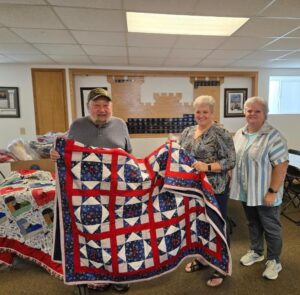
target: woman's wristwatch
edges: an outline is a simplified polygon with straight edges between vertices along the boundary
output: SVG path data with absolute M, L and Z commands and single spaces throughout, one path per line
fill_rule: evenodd
M 274 190 L 270 187 L 269 186 L 268 192 L 271 193 L 276 193 L 278 192 Z
M 208 164 L 207 167 L 207 169 L 210 173 L 211 169 L 211 164 Z

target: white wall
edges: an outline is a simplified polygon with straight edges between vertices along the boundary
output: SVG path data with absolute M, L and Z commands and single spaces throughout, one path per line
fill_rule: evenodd
M 6 148 L 8 144 L 14 139 L 21 137 L 25 139 L 31 139 L 35 137 L 35 129 L 34 110 L 33 95 L 31 75 L 31 67 L 28 65 L 0 65 L 0 86 L 6 86 L 19 87 L 20 108 L 21 118 L 0 118 L 0 148 Z M 290 148 L 300 149 L 300 136 L 294 132 L 300 125 L 300 115 L 269 115 L 269 122 L 279 129 L 287 139 Z M 249 88 L 249 97 L 251 94 L 251 83 L 249 78 L 226 78 L 224 84 L 221 88 L 221 122 L 229 131 L 234 132 L 244 124 L 244 118 L 224 118 L 224 107 L 223 103 L 224 99 L 224 88 Z M 258 94 L 268 99 L 268 81 L 270 75 L 300 75 L 300 70 L 260 70 L 259 75 Z M 165 142 L 166 138 L 132 139 L 134 154 L 138 157 L 142 157 L 148 154 L 156 147 Z M 77 78 L 75 84 L 79 86 L 76 90 L 77 103 L 80 104 L 80 98 L 79 87 L 110 86 L 107 82 L 99 78 L 87 76 Z M 67 92 L 69 108 L 69 117 L 71 113 L 70 108 L 69 86 L 68 75 L 67 76 Z M 20 128 L 25 128 L 26 134 L 21 136 L 20 133 Z M 77 109 L 81 110 L 78 104 Z M 39 68 L 35 64 L 34 68 Z M 65 67 L 67 71 L 69 67 Z
M 252 97 L 252 82 L 251 78 L 237 77 L 224 77 L 224 82 L 221 86 L 220 101 L 220 109 L 221 107 L 220 116 L 220 123 L 222 123 L 226 129 L 227 129 L 231 132 L 234 132 L 243 126 L 245 122 L 243 117 L 227 118 L 224 117 L 224 92 L 225 88 L 247 88 L 248 90 L 248 97 Z
M 27 66 L 17 65 L 19 66 L 10 65 L 4 66 L 0 64 L 0 87 L 19 87 L 20 118 L 0 118 L 0 148 L 6 148 L 9 143 L 13 140 L 17 138 L 21 137 L 25 139 L 31 139 L 35 134 L 35 121 L 34 108 L 33 95 L 31 73 L 31 68 Z M 25 128 L 25 135 L 20 136 L 20 128 Z

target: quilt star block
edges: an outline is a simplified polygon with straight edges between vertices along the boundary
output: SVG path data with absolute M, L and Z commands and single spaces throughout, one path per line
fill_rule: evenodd
M 205 175 L 196 171 L 192 166 L 195 159 L 177 144 L 173 142 L 169 142 L 159 147 L 144 159 L 139 159 L 119 149 L 104 149 L 85 146 L 69 139 L 57 138 L 56 149 L 61 156 L 57 163 L 59 187 L 58 196 L 60 219 L 56 228 L 61 230 L 61 235 L 55 234 L 56 238 L 62 236 L 64 281 L 68 284 L 79 284 L 91 282 L 124 283 L 146 280 L 157 277 L 176 269 L 186 256 L 200 257 L 224 275 L 231 275 L 231 258 L 226 239 L 226 224 L 222 217 L 212 189 Z

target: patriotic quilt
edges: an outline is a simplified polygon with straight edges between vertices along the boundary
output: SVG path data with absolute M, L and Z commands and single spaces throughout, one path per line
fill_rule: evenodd
M 59 223 L 61 243 L 64 279 L 67 284 L 98 283 L 103 282 L 133 282 L 154 278 L 176 269 L 183 259 L 189 256 L 200 257 L 217 270 L 226 275 L 231 275 L 231 258 L 226 239 L 226 225 L 221 215 L 211 187 L 204 173 L 197 172 L 191 165 L 195 160 L 175 142 L 169 142 L 161 146 L 144 159 L 138 159 L 120 149 L 106 149 L 89 147 L 69 139 L 57 138 L 56 149 L 62 157 L 57 161 L 58 183 Z
M 62 268 L 61 264 L 54 262 L 51 257 L 53 246 L 53 227 L 54 209 L 55 187 L 55 181 L 51 173 L 43 171 L 25 170 L 11 173 L 9 177 L 0 182 L 0 262 L 10 266 L 13 262 L 13 254 L 30 260 L 38 264 L 57 277 L 62 277 Z

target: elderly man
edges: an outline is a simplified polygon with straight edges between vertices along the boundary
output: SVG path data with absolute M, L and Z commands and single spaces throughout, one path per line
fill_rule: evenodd
M 122 119 L 112 116 L 112 102 L 111 98 L 105 89 L 101 88 L 95 88 L 89 93 L 87 105 L 89 116 L 77 119 L 71 124 L 68 134 L 68 137 L 89 146 L 92 146 L 106 148 L 120 148 L 130 153 L 132 150 L 127 127 L 125 123 Z M 58 153 L 52 149 L 50 153 L 51 160 L 57 160 L 59 157 Z
M 84 145 L 105 148 L 120 148 L 130 153 L 132 150 L 127 127 L 125 123 L 122 119 L 112 116 L 112 100 L 107 91 L 102 88 L 95 88 L 89 93 L 87 105 L 89 115 L 85 117 L 76 119 L 71 125 L 68 133 L 68 137 L 84 144 Z M 129 288 L 129 284 L 114 284 L 113 287 L 116 291 L 123 292 L 127 291 Z M 56 150 L 51 149 L 50 154 L 50 158 L 55 161 L 61 157 Z M 102 291 L 108 288 L 111 284 L 100 284 L 96 286 L 98 290 Z M 82 286 L 78 286 L 81 294 Z

